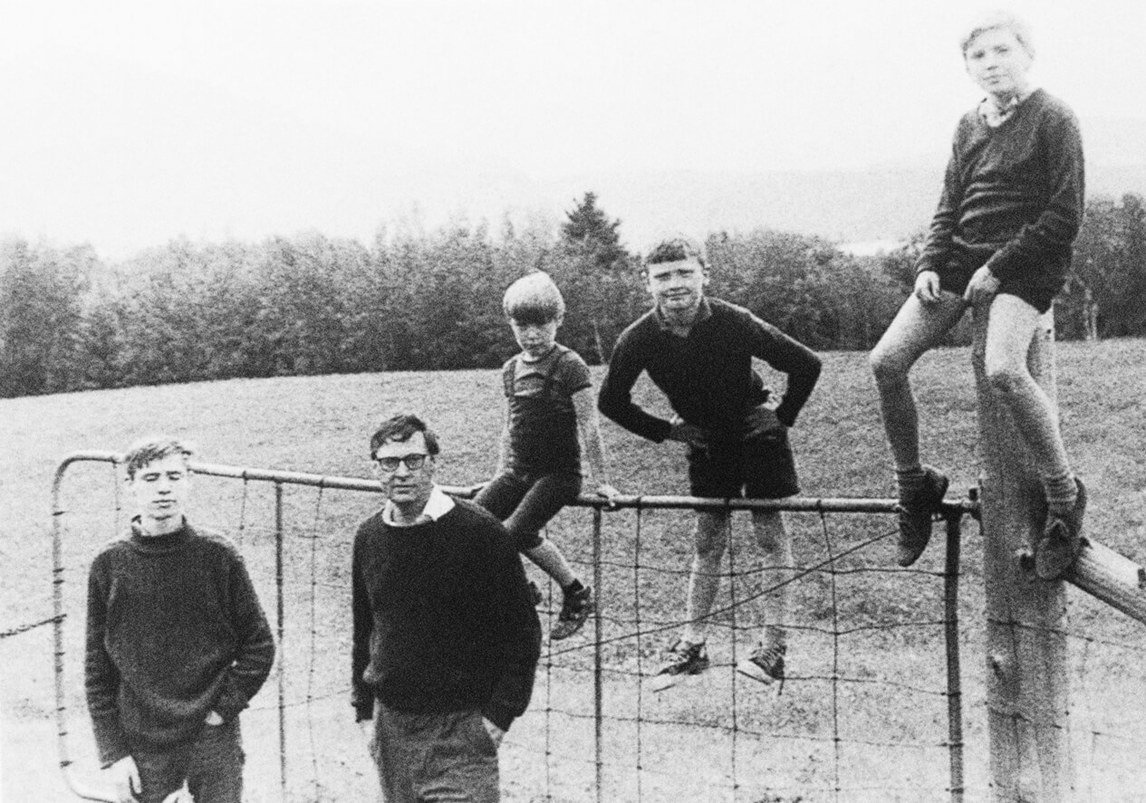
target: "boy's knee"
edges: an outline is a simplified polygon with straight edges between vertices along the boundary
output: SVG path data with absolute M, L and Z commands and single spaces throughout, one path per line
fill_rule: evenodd
M 868 364 L 878 384 L 891 384 L 901 381 L 906 378 L 907 368 L 889 352 L 876 346 L 868 355 Z
M 1023 383 L 1026 377 L 1025 372 L 1019 367 L 1006 363 L 993 363 L 988 360 L 985 370 L 986 379 L 991 388 L 997 393 L 1003 395 L 1009 395 L 1015 392 Z

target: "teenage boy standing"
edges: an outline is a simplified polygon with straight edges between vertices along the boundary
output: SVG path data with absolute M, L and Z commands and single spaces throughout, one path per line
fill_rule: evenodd
M 265 681 L 273 664 L 275 644 L 239 551 L 226 538 L 190 524 L 183 511 L 191 489 L 188 461 L 192 451 L 178 440 L 164 437 L 137 443 L 125 456 L 127 480 L 138 509 L 126 536 L 109 544 L 93 561 L 89 577 L 85 686 L 99 754 L 114 782 L 118 800 L 150 803 L 178 799 L 184 782 L 197 803 L 241 803 L 243 758 L 238 716 Z
M 686 443 L 691 494 L 698 497 L 780 499 L 798 493 L 798 481 L 787 433 L 814 387 L 820 372 L 820 360 L 812 351 L 739 306 L 704 296 L 709 276 L 700 247 L 686 238 L 673 238 L 657 244 L 645 259 L 644 277 L 655 306 L 620 335 L 599 394 L 599 409 L 603 414 L 634 433 L 655 442 L 670 440 Z M 697 510 L 694 556 L 690 574 L 685 629 L 669 651 L 669 659 L 658 673 L 657 688 L 666 688 L 682 678 L 708 669 L 705 624 L 719 586 L 719 566 L 725 547 L 728 511 Z M 783 585 L 763 602 L 766 624 L 758 648 L 736 670 L 765 684 L 784 679 L 788 586 Z M 767 564 L 780 569 L 793 567 L 790 541 L 779 511 L 752 511 L 754 536 Z M 643 370 L 666 396 L 675 414 L 670 422 L 650 414 L 632 401 L 631 389 Z M 775 410 L 763 405 L 770 395 L 751 363 L 755 356 L 787 375 L 787 391 Z
M 540 647 L 540 627 L 516 548 L 504 526 L 488 512 L 467 500 L 452 501 L 434 482 L 439 445 L 435 434 L 415 415 L 399 415 L 384 421 L 370 439 L 370 455 L 387 498 L 384 508 L 361 524 L 355 536 L 352 563 L 353 642 L 352 659 L 352 701 L 358 723 L 373 721 L 372 749 L 386 803 L 424 803 L 461 800 L 485 803 L 499 800 L 498 749 L 504 733 L 529 704 Z

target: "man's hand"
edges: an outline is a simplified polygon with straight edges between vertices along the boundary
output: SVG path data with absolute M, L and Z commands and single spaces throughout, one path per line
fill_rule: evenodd
M 616 501 L 621 494 L 614 486 L 608 483 L 599 483 L 596 493 L 607 500 L 606 510 L 616 510 Z
M 504 731 L 491 721 L 482 716 L 482 723 L 494 744 L 496 748 L 500 748 L 501 743 L 506 731 Z
M 684 443 L 701 448 L 707 446 L 707 434 L 703 428 L 686 422 L 675 414 L 670 421 L 671 428 L 668 439 Z
M 222 716 L 215 711 L 212 710 L 207 716 L 205 720 L 206 724 L 210 726 L 219 726 L 225 723 Z
M 927 270 L 919 273 L 916 278 L 913 291 L 915 295 L 925 304 L 932 304 L 937 303 L 940 299 L 940 278 L 938 272 Z
M 977 270 L 972 276 L 964 293 L 964 299 L 974 306 L 989 302 L 998 292 L 1000 283 L 990 270 L 988 266 L 984 265 Z
M 194 803 L 194 799 L 189 790 L 185 779 L 182 787 L 164 798 L 163 803 Z
M 137 795 L 141 792 L 141 782 L 137 766 L 132 756 L 128 755 L 115 762 L 107 768 L 106 772 L 110 774 L 115 788 L 116 799 L 121 803 L 138 803 Z

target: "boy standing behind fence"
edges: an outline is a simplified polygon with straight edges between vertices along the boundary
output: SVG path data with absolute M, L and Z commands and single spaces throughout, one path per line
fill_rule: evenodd
M 742 307 L 704 296 L 709 276 L 700 247 L 684 237 L 661 241 L 647 256 L 643 273 L 655 307 L 627 328 L 618 339 L 598 400 L 601 412 L 633 433 L 654 441 L 675 440 L 686 444 L 691 494 L 697 497 L 779 499 L 798 493 L 796 469 L 787 433 L 816 384 L 822 366 L 815 353 Z M 709 667 L 705 644 L 707 620 L 719 585 L 719 568 L 728 535 L 728 511 L 697 511 L 695 547 L 688 588 L 687 620 L 682 636 L 674 643 L 654 685 L 659 690 Z M 784 678 L 788 584 L 783 582 L 764 602 L 766 623 L 762 640 L 751 657 L 737 664 L 736 670 L 765 684 Z M 754 510 L 752 515 L 755 538 L 770 568 L 792 568 L 791 542 L 779 511 Z M 633 402 L 630 391 L 643 370 L 666 396 L 675 414 L 671 421 L 654 416 Z M 783 401 L 773 410 L 763 404 L 770 395 L 751 362 L 755 356 L 788 376 Z
M 241 557 L 229 540 L 188 523 L 183 510 L 190 490 L 189 447 L 174 439 L 161 438 L 137 443 L 125 456 L 127 481 L 138 510 L 125 537 L 111 542 L 94 560 L 89 573 L 85 686 L 100 759 L 112 777 L 118 800 L 151 803 L 179 799 L 184 782 L 197 803 L 241 803 L 243 758 L 238 717 L 270 673 L 275 649 L 271 632 Z
M 550 634 L 552 640 L 566 639 L 578 631 L 593 609 L 592 590 L 578 578 L 557 546 L 541 532 L 558 510 L 577 499 L 582 484 L 580 439 L 584 441 L 586 457 L 601 496 L 612 501 L 619 493 L 607 480 L 605 448 L 601 438 L 589 368 L 575 351 L 554 342 L 566 308 L 561 293 L 546 273 L 538 271 L 518 279 L 506 291 L 503 302 L 504 311 L 522 352 L 506 362 L 501 375 L 508 408 L 495 477 L 478 494 L 475 501 L 503 521 L 520 551 L 558 583 L 564 595 L 558 620 Z

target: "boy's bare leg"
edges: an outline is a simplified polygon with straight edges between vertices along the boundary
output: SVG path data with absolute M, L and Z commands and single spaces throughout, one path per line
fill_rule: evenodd
M 1016 426 L 1031 452 L 1052 512 L 1063 514 L 1073 509 L 1078 492 L 1076 482 L 1068 461 L 1055 408 L 1049 397 L 1032 377 L 1027 365 L 1027 355 L 1041 315 L 1034 307 L 1014 295 L 997 295 L 991 302 L 985 349 L 985 374 L 995 393 L 1010 411 Z
M 541 542 L 538 546 L 525 550 L 524 554 L 535 564 L 549 575 L 563 589 L 571 585 L 577 578 L 565 557 L 551 540 L 543 537 Z
M 764 647 L 786 644 L 786 625 L 788 621 L 789 609 L 791 570 L 794 565 L 790 538 L 786 530 L 782 514 L 778 511 L 753 511 L 753 529 L 757 545 L 760 551 L 765 569 L 781 569 L 764 575 L 768 584 L 776 587 L 774 591 L 765 595 L 763 601 L 764 623 L 761 642 Z
M 719 568 L 727 540 L 729 517 L 727 513 L 706 511 L 697 511 L 695 538 L 695 550 L 689 580 L 686 614 L 687 620 L 682 638 L 689 643 L 698 644 L 706 642 L 707 617 L 711 610 L 719 585 Z
M 906 301 L 869 356 L 869 361 L 877 383 L 884 427 L 897 472 L 920 470 L 918 415 L 908 377 L 911 367 L 928 350 L 937 344 L 962 316 L 968 305 L 962 298 L 946 291 L 935 304 L 925 304 L 913 294 Z

